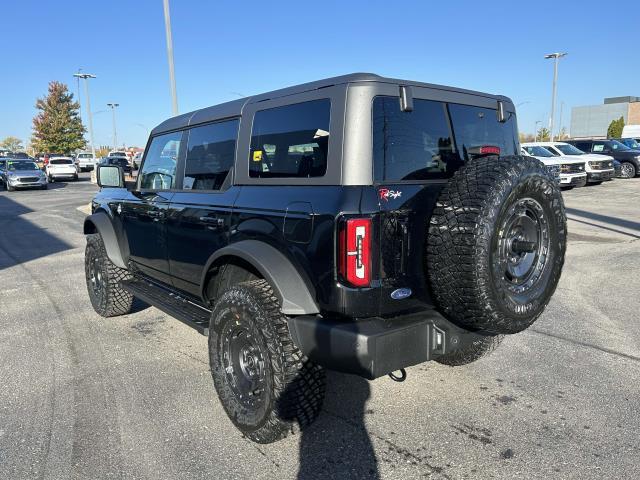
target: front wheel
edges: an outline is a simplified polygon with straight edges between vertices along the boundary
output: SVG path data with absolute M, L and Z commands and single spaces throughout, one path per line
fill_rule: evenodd
M 292 341 L 285 316 L 281 313 L 279 303 L 270 285 L 263 279 L 233 285 L 221 294 L 211 314 L 209 336 L 209 354 L 211 371 L 215 388 L 226 413 L 237 428 L 251 440 L 260 443 L 270 443 L 283 438 L 297 426 L 303 428 L 312 423 L 320 413 L 325 391 L 325 371 L 307 359 Z
M 87 288 L 91 303 L 96 313 L 104 317 L 110 317 L 130 313 L 134 297 L 121 286 L 120 282 L 130 278 L 129 272 L 113 264 L 108 258 L 101 234 L 89 234 L 87 238 L 87 243 L 85 253 L 85 271 Z
M 620 173 L 621 178 L 623 178 L 627 179 L 632 178 L 636 176 L 636 168 L 634 164 L 630 162 L 622 162 L 621 167 L 621 175 Z

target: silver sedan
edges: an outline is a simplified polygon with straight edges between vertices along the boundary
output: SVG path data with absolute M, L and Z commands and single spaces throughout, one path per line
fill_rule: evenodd
M 46 175 L 40 170 L 35 162 L 27 160 L 15 159 L 17 160 L 6 159 L 4 165 L 0 165 L 2 169 L 0 175 L 3 183 L 8 191 L 12 191 L 18 188 L 33 188 L 48 189 L 48 181 Z

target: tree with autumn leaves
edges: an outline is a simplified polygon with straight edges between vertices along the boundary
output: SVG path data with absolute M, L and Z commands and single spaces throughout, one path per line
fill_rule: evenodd
M 73 94 L 68 91 L 68 87 L 61 82 L 53 81 L 49 83 L 47 96 L 38 99 L 35 106 L 39 111 L 33 120 L 33 126 L 32 145 L 36 151 L 43 152 L 70 153 L 85 147 L 86 143 L 84 137 L 85 129 L 80 119 L 79 104 L 73 100 Z

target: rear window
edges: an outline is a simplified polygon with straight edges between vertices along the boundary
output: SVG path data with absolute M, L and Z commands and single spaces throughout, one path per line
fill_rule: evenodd
M 442 179 L 451 177 L 455 171 L 478 152 L 480 147 L 487 146 L 499 147 L 502 155 L 514 155 L 517 150 L 517 142 L 515 119 L 512 115 L 504 124 L 497 121 L 497 110 L 464 105 L 450 104 L 436 101 L 415 99 L 413 112 L 401 112 L 398 97 L 380 97 L 373 99 L 373 148 L 375 181 L 397 181 Z
M 78 154 L 78 158 L 92 158 L 92 154 Z
M 330 112 L 331 104 L 328 98 L 257 111 L 254 118 L 249 159 L 249 175 L 254 178 L 307 178 L 324 176 L 326 172 L 329 136 Z
M 55 159 L 48 162 L 52 165 L 60 165 L 73 164 L 73 161 L 69 159 L 70 160 L 64 159 Z

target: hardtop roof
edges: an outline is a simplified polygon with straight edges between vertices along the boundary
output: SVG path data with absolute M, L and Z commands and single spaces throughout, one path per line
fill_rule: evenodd
M 170 118 L 161 123 L 152 130 L 151 135 L 182 128 L 189 126 L 213 121 L 226 118 L 241 116 L 243 110 L 246 105 L 272 99 L 278 98 L 337 85 L 368 82 L 388 83 L 436 89 L 487 97 L 510 102 L 510 99 L 504 96 L 485 93 L 453 87 L 385 77 L 370 73 L 352 73 L 288 87 L 207 107 Z

